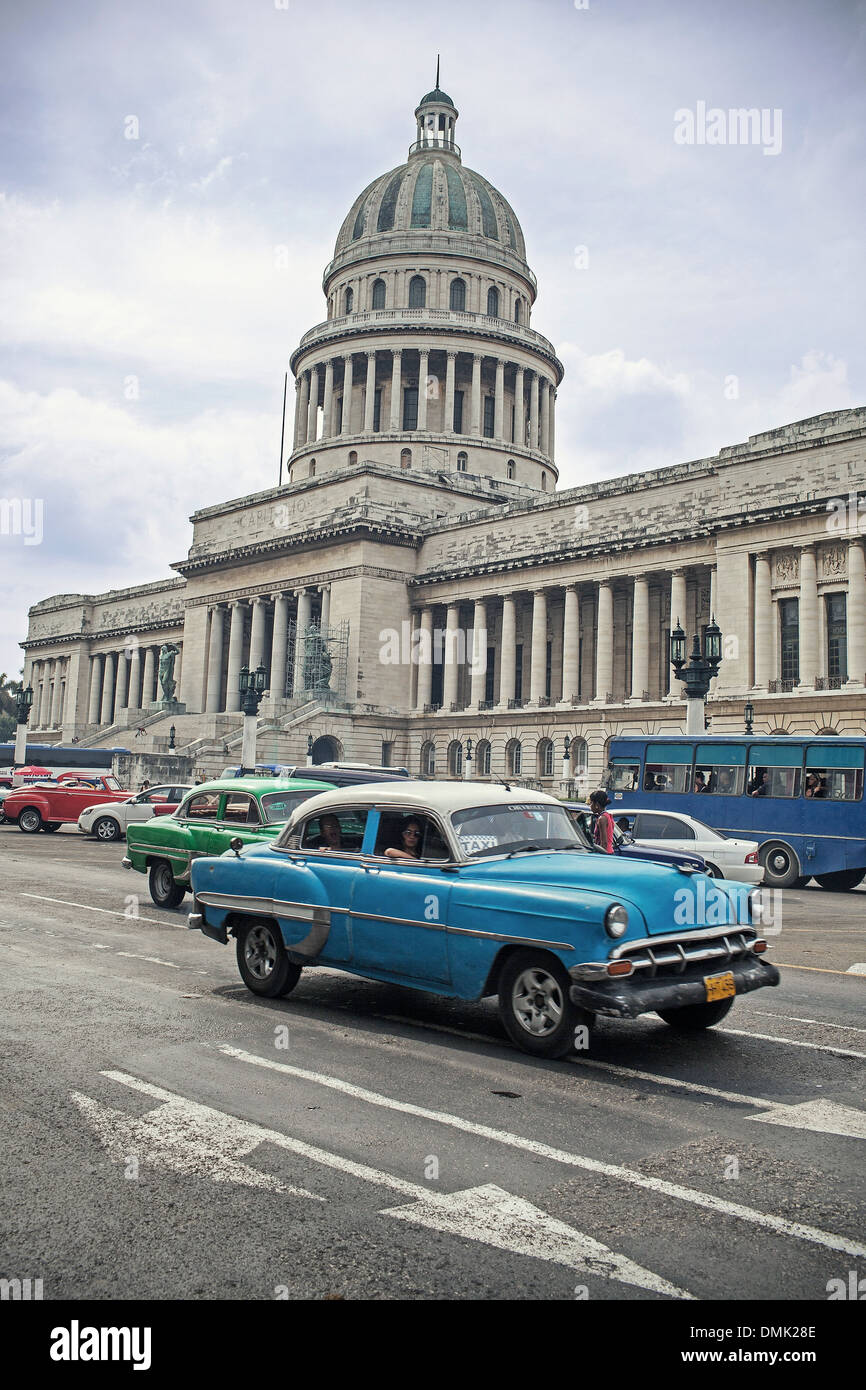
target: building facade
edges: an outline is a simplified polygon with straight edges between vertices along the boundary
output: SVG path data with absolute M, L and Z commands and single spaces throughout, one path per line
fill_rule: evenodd
M 117 747 L 137 731 L 139 749 L 165 750 L 169 727 L 208 771 L 241 748 L 239 670 L 264 666 L 269 690 L 261 709 L 259 758 L 292 762 L 337 757 L 405 765 L 418 775 L 516 776 L 554 790 L 575 778 L 580 791 L 602 775 L 607 741 L 615 733 L 682 731 L 685 719 L 681 688 L 669 667 L 669 633 L 679 620 L 690 637 L 716 618 L 724 633 L 724 657 L 706 706 L 712 733 L 741 730 L 745 701 L 754 703 L 756 732 L 863 732 L 866 727 L 866 408 L 829 413 L 761 434 L 706 459 L 557 492 L 554 415 L 564 372 L 551 343 L 531 325 L 537 289 L 515 211 L 486 179 L 465 167 L 454 135 L 459 112 L 439 87 L 421 99 L 407 161 L 369 184 L 349 209 L 323 280 L 327 318 L 304 335 L 290 361 L 297 394 L 286 484 L 195 513 L 191 548 L 172 579 L 95 596 L 60 595 L 33 606 L 24 647 L 35 736 Z M 174 667 L 181 705 L 158 709 L 158 651 L 168 642 L 180 649 Z

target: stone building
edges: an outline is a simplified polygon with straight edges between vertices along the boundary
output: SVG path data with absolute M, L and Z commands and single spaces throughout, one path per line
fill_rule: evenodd
M 706 459 L 557 492 L 555 407 L 564 372 L 551 343 L 531 323 L 537 288 L 515 211 L 486 179 L 464 166 L 455 135 L 458 110 L 439 87 L 421 99 L 407 161 L 371 182 L 350 207 L 323 278 L 327 318 L 304 335 L 289 361 L 297 390 L 292 443 L 284 485 L 196 512 L 189 556 L 173 565 L 175 578 L 95 596 L 57 595 L 31 608 L 24 674 L 35 690 L 31 728 L 37 737 L 117 747 L 143 727 L 136 747 L 164 750 L 173 723 L 178 744 L 210 772 L 240 751 L 239 676 L 242 666 L 266 667 L 268 692 L 260 713 L 259 759 L 293 762 L 334 757 L 406 765 L 416 775 L 466 775 L 485 777 L 508 774 L 557 790 L 565 772 L 582 787 L 600 777 L 612 733 L 682 731 L 685 707 L 668 661 L 669 631 L 679 618 L 689 636 L 716 617 L 724 633 L 724 658 L 706 707 L 712 733 L 741 729 L 744 703 L 753 701 L 757 732 L 865 732 L 866 683 L 866 408 L 829 413 L 755 436 Z M 156 708 L 158 650 L 168 641 L 178 646 L 179 708 Z

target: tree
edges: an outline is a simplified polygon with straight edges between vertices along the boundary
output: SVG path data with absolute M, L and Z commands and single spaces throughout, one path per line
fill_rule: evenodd
M 4 673 L 0 673 L 0 742 L 7 742 L 14 739 L 17 725 L 17 706 L 16 697 L 23 687 L 22 679 L 11 679 Z

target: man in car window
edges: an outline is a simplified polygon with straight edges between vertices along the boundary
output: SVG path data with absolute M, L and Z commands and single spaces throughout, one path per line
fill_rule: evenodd
M 337 815 L 329 814 L 322 817 L 320 823 L 320 834 L 311 842 L 311 848 L 319 848 L 329 850 L 340 850 L 342 846 L 342 837 L 340 824 Z

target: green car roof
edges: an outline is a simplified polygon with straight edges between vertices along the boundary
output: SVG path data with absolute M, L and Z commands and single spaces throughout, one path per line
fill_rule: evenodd
M 222 778 L 198 784 L 190 790 L 195 794 L 207 792 L 241 791 L 260 795 L 274 791 L 300 789 L 319 789 L 323 791 L 336 789 L 334 783 L 319 779 L 308 779 L 295 777 L 269 778 L 252 776 L 240 778 Z

